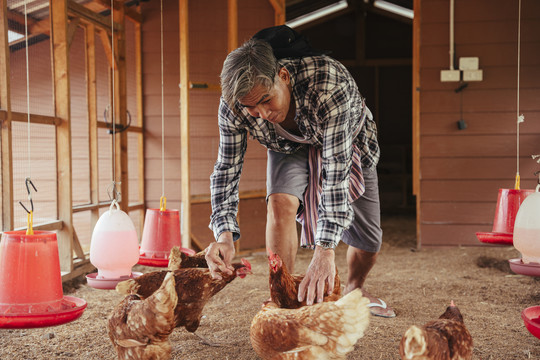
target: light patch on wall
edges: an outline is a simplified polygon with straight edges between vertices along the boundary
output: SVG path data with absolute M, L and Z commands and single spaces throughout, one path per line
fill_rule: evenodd
M 14 41 L 18 40 L 24 37 L 24 35 L 18 33 L 10 30 L 8 30 L 8 43 L 10 43 Z

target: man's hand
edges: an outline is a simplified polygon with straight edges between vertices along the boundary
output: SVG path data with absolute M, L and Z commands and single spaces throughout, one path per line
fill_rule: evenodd
M 332 249 L 326 249 L 316 246 L 312 260 L 302 281 L 299 286 L 298 297 L 298 301 L 302 302 L 305 297 L 307 305 L 312 305 L 316 299 L 318 303 L 323 302 L 325 285 L 328 284 L 328 295 L 332 293 L 334 286 L 334 282 L 336 273 L 335 262 L 335 251 Z
M 231 264 L 235 254 L 234 241 L 233 243 L 232 233 L 226 233 L 221 234 L 217 242 L 212 243 L 205 249 L 205 256 L 212 278 L 220 280 L 222 279 L 220 273 L 224 273 L 230 275 L 233 273 L 234 269 Z

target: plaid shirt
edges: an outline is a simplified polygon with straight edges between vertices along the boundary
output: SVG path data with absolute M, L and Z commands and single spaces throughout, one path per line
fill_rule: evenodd
M 349 179 L 354 143 L 360 149 L 362 168 L 373 168 L 377 164 L 379 157 L 379 149 L 375 124 L 353 78 L 342 64 L 326 55 L 300 58 L 286 58 L 278 62 L 291 73 L 292 97 L 296 104 L 296 112 L 295 121 L 304 138 L 309 140 L 309 144 L 321 149 L 322 161 L 322 190 L 318 213 L 317 232 L 315 240 L 316 245 L 335 247 L 341 239 L 343 232 L 350 224 L 354 215 L 347 198 L 349 191 Z M 305 144 L 296 143 L 277 135 L 273 124 L 260 118 L 250 116 L 246 110 L 235 104 L 235 111 L 221 99 L 218 118 L 220 137 L 218 156 L 211 179 L 211 190 L 212 212 L 210 226 L 216 239 L 224 232 L 232 232 L 234 241 L 240 237 L 240 231 L 236 219 L 239 198 L 238 188 L 247 142 L 248 133 L 268 149 L 283 153 L 293 153 Z M 353 139 L 355 133 L 359 134 Z

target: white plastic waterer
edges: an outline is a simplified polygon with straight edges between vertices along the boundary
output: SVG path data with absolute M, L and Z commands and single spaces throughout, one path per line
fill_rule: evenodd
M 90 261 L 98 270 L 97 279 L 114 279 L 131 276 L 131 269 L 139 261 L 139 248 L 136 230 L 130 217 L 120 209 L 117 202 L 113 201 L 109 210 L 101 215 L 96 224 L 92 235 L 90 251 Z
M 523 264 L 536 263 L 540 264 L 540 183 L 536 186 L 536 191 L 525 198 L 519 209 L 515 219 L 513 242 L 514 246 L 522 255 L 522 260 Z

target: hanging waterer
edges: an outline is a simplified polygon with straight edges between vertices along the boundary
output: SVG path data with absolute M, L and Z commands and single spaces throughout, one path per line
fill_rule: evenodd
M 138 239 L 135 227 L 131 219 L 124 211 L 120 210 L 117 200 L 113 200 L 109 210 L 101 215 L 96 224 L 91 238 L 90 257 L 90 262 L 98 269 L 97 273 L 87 275 L 88 284 L 93 287 L 101 289 L 113 289 L 119 281 L 125 280 L 129 278 L 140 276 L 142 273 L 132 273 L 132 267 L 137 263 L 139 256 Z

